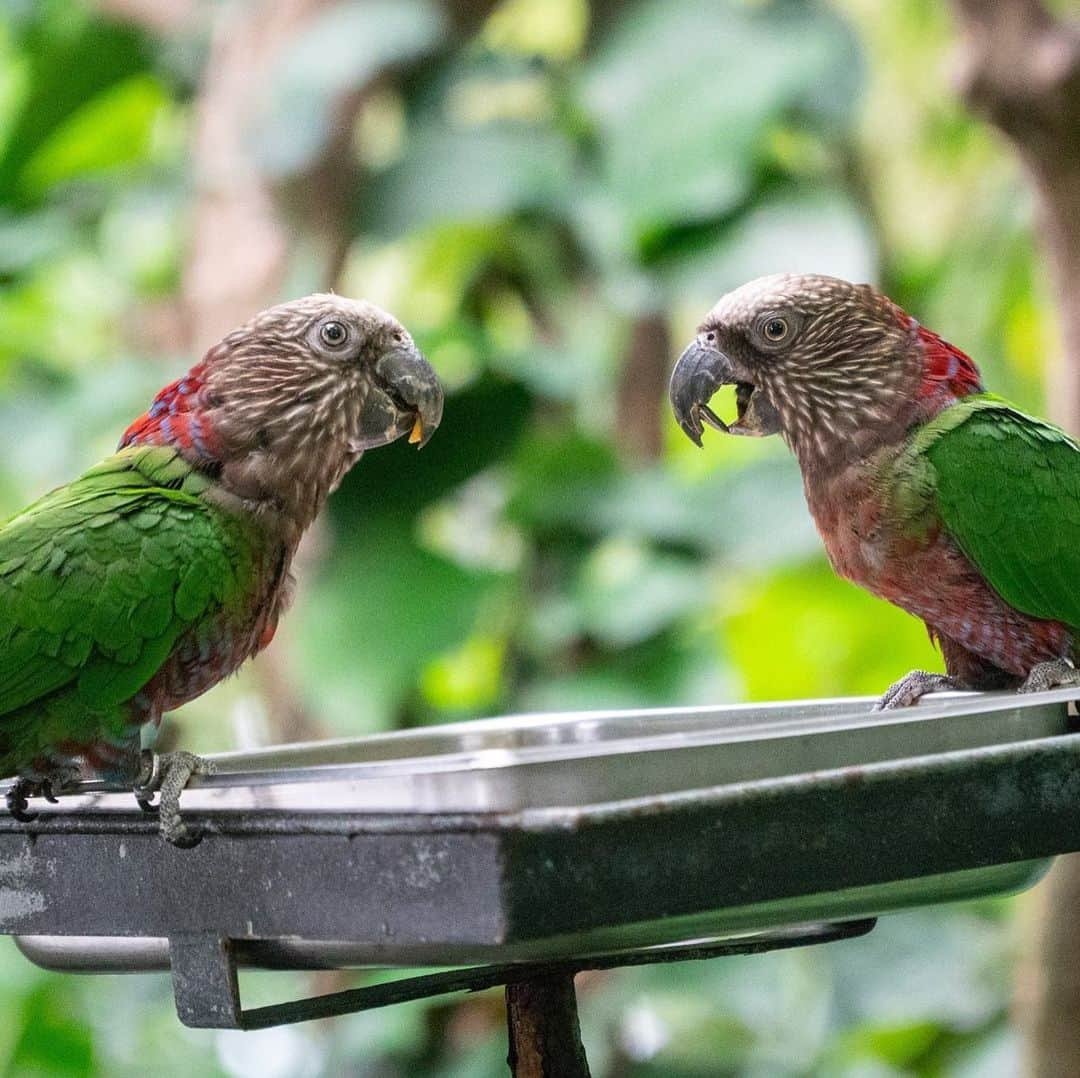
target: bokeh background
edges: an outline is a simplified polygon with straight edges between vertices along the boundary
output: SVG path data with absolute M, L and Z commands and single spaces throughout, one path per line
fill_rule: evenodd
M 271 649 L 238 677 L 175 716 L 164 736 L 199 751 L 412 726 L 520 710 L 739 701 L 878 692 L 907 668 L 939 663 L 920 624 L 831 576 L 804 507 L 797 470 L 780 442 L 709 438 L 700 452 L 674 426 L 664 394 L 672 359 L 722 292 L 766 271 L 811 270 L 879 282 L 893 298 L 976 357 L 993 388 L 1038 411 L 1058 344 L 1031 229 L 1032 201 L 1008 147 L 964 109 L 951 84 L 954 29 L 940 1 L 540 0 L 3 0 L 0 16 L 0 517 L 109 452 L 126 423 L 221 333 L 269 302 L 327 288 L 379 302 L 406 322 L 449 389 L 444 427 L 422 455 L 401 443 L 369 455 L 344 484 L 301 554 L 299 600 Z M 817 950 L 579 977 L 584 1039 L 597 1077 L 1016 1075 L 1019 1038 L 1008 1017 L 1024 900 L 1001 900 L 888 917 L 868 939 Z M 184 1030 L 175 1019 L 168 978 L 47 976 L 26 963 L 0 939 L 0 1065 L 8 1075 L 476 1076 L 504 1074 L 504 1022 L 499 992 L 257 1034 Z M 247 1003 L 361 983 L 362 975 L 249 975 Z

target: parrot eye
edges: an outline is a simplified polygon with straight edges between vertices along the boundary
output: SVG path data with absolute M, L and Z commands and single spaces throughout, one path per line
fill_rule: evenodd
M 782 341 L 788 336 L 789 328 L 787 321 L 782 318 L 776 317 L 767 319 L 762 327 L 762 334 L 769 341 L 775 343 Z
M 349 339 L 348 329 L 344 323 L 337 321 L 327 321 L 320 326 L 319 335 L 321 342 L 329 348 L 337 349 L 342 347 Z

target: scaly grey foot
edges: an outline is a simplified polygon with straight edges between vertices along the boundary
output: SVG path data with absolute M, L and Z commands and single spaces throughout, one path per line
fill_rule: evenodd
M 1080 686 L 1080 672 L 1069 660 L 1062 658 L 1040 663 L 1033 667 L 1018 691 L 1024 693 L 1038 692 L 1060 687 Z
M 874 706 L 873 711 L 891 710 L 916 704 L 924 695 L 936 692 L 958 690 L 965 688 L 958 680 L 947 675 L 919 670 L 915 670 L 893 683 Z
M 163 839 L 175 846 L 186 848 L 197 844 L 199 837 L 191 832 L 181 818 L 179 801 L 182 792 L 193 775 L 213 775 L 217 769 L 212 762 L 187 752 L 180 751 L 160 755 L 150 752 L 142 753 L 142 767 L 132 789 L 144 811 L 156 811 L 159 817 L 159 831 Z M 150 799 L 156 790 L 159 794 L 158 804 L 153 806 Z

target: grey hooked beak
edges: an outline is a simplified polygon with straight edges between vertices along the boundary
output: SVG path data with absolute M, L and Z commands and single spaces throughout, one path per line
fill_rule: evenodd
M 682 353 L 672 373 L 669 392 L 675 415 L 681 427 L 691 440 L 700 447 L 705 423 L 724 433 L 747 436 L 768 436 L 782 430 L 781 416 L 764 389 L 749 382 L 739 380 L 734 365 L 727 355 L 698 338 Z M 732 384 L 736 387 L 737 420 L 730 424 L 723 422 L 709 406 L 709 400 L 720 387 Z
M 406 345 L 386 352 L 376 362 L 374 367 L 376 391 L 370 393 L 360 417 L 360 436 L 355 448 L 368 448 L 389 443 L 408 432 L 410 443 L 423 447 L 430 439 L 441 422 L 444 402 L 443 392 L 434 370 L 415 346 Z
M 737 382 L 734 368 L 729 358 L 721 351 L 695 340 L 683 352 L 676 364 L 670 379 L 669 394 L 675 415 L 682 429 L 695 444 L 701 447 L 704 422 L 726 433 L 729 428 L 710 408 L 708 402 L 720 387 Z

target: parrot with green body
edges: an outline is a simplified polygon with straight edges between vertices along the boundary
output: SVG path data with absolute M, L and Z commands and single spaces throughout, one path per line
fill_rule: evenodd
M 166 387 L 124 434 L 118 451 L 67 485 L 55 490 L 0 527 L 0 774 L 18 776 L 8 795 L 8 807 L 24 820 L 28 795 L 53 798 L 87 767 L 145 785 L 148 761 L 139 751 L 141 727 L 208 690 L 269 643 L 291 595 L 291 563 L 301 536 L 330 494 L 363 452 L 406 435 L 424 445 L 440 422 L 444 400 L 437 378 L 400 323 L 373 305 L 330 295 L 315 295 L 266 310 L 216 344 L 185 376 Z M 161 834 L 179 844 L 188 836 L 177 807 L 181 789 L 203 762 L 185 752 L 152 760 L 161 791 Z
M 936 690 L 1013 688 L 1029 692 L 1078 683 L 1076 663 L 1080 629 L 1080 447 L 1060 429 L 987 392 L 973 360 L 870 287 L 824 276 L 783 274 L 754 280 L 719 300 L 674 368 L 669 393 L 679 424 L 699 446 L 705 423 L 732 434 L 783 435 L 799 463 L 809 508 L 837 573 L 922 619 L 941 649 L 947 674 L 913 671 L 890 687 L 877 706 L 898 708 Z M 733 383 L 738 416 L 729 426 L 708 405 L 715 391 Z

